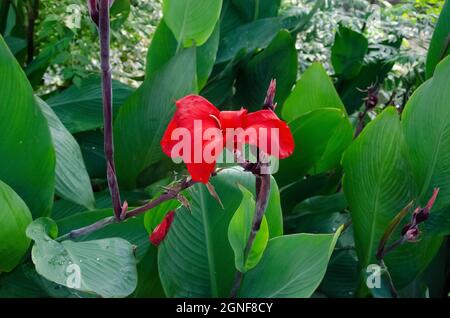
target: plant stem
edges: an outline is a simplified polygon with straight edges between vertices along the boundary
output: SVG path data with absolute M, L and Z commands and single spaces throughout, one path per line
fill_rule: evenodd
M 191 180 L 182 180 L 179 184 L 169 190 L 157 198 L 152 200 L 140 207 L 138 207 L 130 211 L 125 215 L 123 219 L 118 219 L 114 216 L 105 218 L 87 226 L 74 230 L 56 239 L 59 241 L 66 239 L 72 239 L 92 233 L 109 225 L 115 223 L 119 223 L 125 220 L 139 215 L 146 212 L 162 203 L 170 200 L 175 198 L 184 190 L 190 187 L 196 183 L 195 181 Z
M 253 244 L 262 222 L 268 203 L 270 192 L 271 175 L 264 172 L 265 168 L 261 166 L 268 163 L 261 162 L 261 153 L 257 149 L 257 164 L 252 171 L 256 178 L 255 180 L 256 200 L 255 214 L 253 218 L 251 231 L 244 250 L 244 265 L 245 265 L 252 248 Z M 269 85 L 262 109 L 266 109 L 274 111 L 276 107 L 274 101 L 276 93 L 276 80 L 272 79 Z M 236 298 L 242 282 L 243 277 L 243 273 L 238 270 L 236 273 L 230 296 L 232 298 Z
M 114 159 L 113 129 L 112 90 L 112 84 L 110 62 L 110 27 L 109 4 L 109 0 L 98 0 L 99 10 L 99 28 L 101 59 L 102 81 L 103 106 L 104 126 L 104 147 L 107 169 L 107 177 L 109 189 L 111 196 L 114 213 L 116 220 L 120 220 L 121 210 L 121 201 L 119 188 L 117 180 Z
M 27 31 L 27 64 L 31 63 L 32 59 L 33 60 L 35 48 L 34 38 L 35 24 L 37 17 L 38 19 L 39 12 L 40 0 L 33 0 L 35 1 L 30 1 L 28 11 L 28 19 L 27 24 L 28 22 Z
M 257 181 L 257 185 L 259 185 L 259 193 L 257 193 L 257 198 L 255 214 L 253 219 L 251 231 L 247 242 L 244 251 L 244 265 L 251 251 L 254 241 L 258 232 L 260 228 L 263 217 L 267 208 L 270 191 L 270 174 L 264 174 L 256 177 Z M 235 298 L 240 288 L 243 276 L 243 272 L 237 271 L 236 274 L 230 297 Z

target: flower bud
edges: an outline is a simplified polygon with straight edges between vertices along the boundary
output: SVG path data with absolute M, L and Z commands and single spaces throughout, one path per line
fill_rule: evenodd
M 157 246 L 163 241 L 167 234 L 174 219 L 175 213 L 175 211 L 171 211 L 166 214 L 166 215 L 161 223 L 155 228 L 150 236 L 150 240 L 153 245 Z

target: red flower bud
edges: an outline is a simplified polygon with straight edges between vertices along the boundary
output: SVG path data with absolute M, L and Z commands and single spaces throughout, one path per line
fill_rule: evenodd
M 175 215 L 175 211 L 171 211 L 166 214 L 166 215 L 161 223 L 155 228 L 150 236 L 150 240 L 153 245 L 157 246 L 163 241 L 167 234 L 174 219 Z

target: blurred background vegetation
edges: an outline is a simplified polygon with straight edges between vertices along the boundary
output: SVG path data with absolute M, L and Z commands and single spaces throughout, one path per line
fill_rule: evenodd
M 395 64 L 392 71 L 384 81 L 380 91 L 381 100 L 389 101 L 401 105 L 418 84 L 423 82 L 426 53 L 436 21 L 444 1 L 405 0 L 377 1 L 355 0 L 327 0 L 325 5 L 314 16 L 306 32 L 302 32 L 297 35 L 297 47 L 299 54 L 299 73 L 303 72 L 313 61 L 321 61 L 331 76 L 333 72 L 330 62 L 331 48 L 339 23 L 359 32 L 363 31 L 368 38 L 371 52 L 365 59 L 392 60 Z M 1 12 L 8 15 L 8 21 L 15 19 L 24 22 L 14 24 L 14 30 L 3 30 L 6 40 L 16 56 L 18 51 L 23 50 L 22 62 L 29 78 L 34 78 L 41 83 L 36 88 L 39 95 L 47 95 L 73 84 L 80 85 L 83 78 L 99 71 L 99 50 L 96 31 L 88 16 L 85 0 L 2 0 L 4 5 L 8 2 L 17 3 L 23 12 Z M 136 88 L 144 78 L 145 70 L 145 57 L 154 32 L 162 15 L 160 0 L 116 0 L 112 10 L 113 22 L 112 43 L 112 60 L 113 78 Z M 314 5 L 315 1 L 305 0 L 283 0 L 281 15 L 290 15 L 308 12 Z M 384 46 L 385 41 L 393 42 L 402 38 L 399 50 Z M 33 32 L 26 26 L 34 23 Z M 18 2 L 25 2 L 21 7 Z M 35 56 L 34 60 L 29 55 Z

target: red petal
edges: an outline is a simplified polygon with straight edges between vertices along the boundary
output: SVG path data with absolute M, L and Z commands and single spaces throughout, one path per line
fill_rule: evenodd
M 258 142 L 256 143 L 254 139 L 253 140 L 247 139 L 248 143 L 259 147 L 263 151 L 270 155 L 273 155 L 281 159 L 288 157 L 293 153 L 295 145 L 292 134 L 288 125 L 283 121 L 279 119 L 273 111 L 269 110 L 261 110 L 256 112 L 250 113 L 247 116 L 246 134 L 249 135 L 252 131 L 256 133 Z M 264 138 L 267 134 L 267 141 L 263 144 L 260 139 Z M 263 131 L 259 129 L 263 127 Z M 266 131 L 266 134 L 262 133 Z
M 220 124 L 222 129 L 231 128 L 237 128 L 241 127 L 241 128 L 245 126 L 247 111 L 246 109 L 242 109 L 238 111 L 221 111 L 219 115 Z
M 157 246 L 163 241 L 167 234 L 174 219 L 175 213 L 174 211 L 169 211 L 166 215 L 163 220 L 153 231 L 150 237 L 150 240 L 153 245 Z
M 207 147 L 212 147 L 222 140 L 222 135 L 220 129 L 220 123 L 218 118 L 220 113 L 218 109 L 203 97 L 195 95 L 189 95 L 177 101 L 176 104 L 177 108 L 172 119 L 167 128 L 161 141 L 161 145 L 164 153 L 170 157 L 174 158 L 181 157 L 187 166 L 189 172 L 194 180 L 207 183 L 210 175 L 215 166 L 215 160 L 220 153 L 214 151 L 214 157 L 206 161 L 203 155 L 203 150 Z M 216 133 L 218 138 L 212 138 L 208 141 L 203 139 L 205 131 L 210 129 Z M 185 147 L 181 147 L 180 141 L 186 141 Z M 176 135 L 180 133 L 184 135 Z

